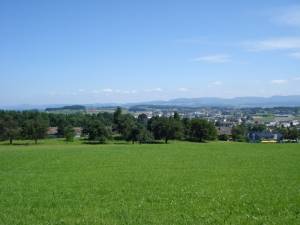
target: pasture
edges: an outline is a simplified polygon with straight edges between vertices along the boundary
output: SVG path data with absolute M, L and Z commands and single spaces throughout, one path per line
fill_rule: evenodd
M 77 225 L 100 224 L 106 225 L 129 224 L 136 225 L 211 224 L 300 224 L 300 144 L 270 144 L 224 143 L 218 142 L 205 144 L 181 142 L 172 142 L 168 144 L 141 145 L 123 144 L 90 145 L 75 143 L 67 144 L 60 141 L 46 141 L 36 145 L 12 145 L 0 144 L 0 225 L 7 225 Z

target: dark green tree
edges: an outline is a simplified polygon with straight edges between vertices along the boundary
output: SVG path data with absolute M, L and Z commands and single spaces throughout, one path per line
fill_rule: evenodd
M 128 114 L 123 114 L 125 115 L 122 115 L 119 125 L 119 132 L 121 135 L 122 139 L 127 140 L 131 133 L 133 128 L 137 126 L 136 123 L 135 119 L 132 115 Z
M 298 140 L 299 136 L 299 132 L 300 133 L 297 129 L 296 127 L 292 127 L 288 129 L 287 135 L 287 139 L 292 140 Z
M 48 121 L 48 117 L 38 113 L 35 113 L 32 118 L 28 119 L 24 122 L 23 129 L 23 133 L 25 137 L 31 139 L 35 141 L 35 145 L 36 143 L 37 145 L 38 139 L 42 139 L 46 137 L 47 130 L 49 122 Z
M 138 140 L 140 144 L 145 143 L 152 143 L 154 142 L 154 138 L 151 132 L 148 130 L 144 128 L 142 128 L 139 133 L 138 138 Z
M 226 134 L 222 134 L 218 136 L 218 140 L 223 141 L 228 141 L 229 140 L 229 136 Z
M 101 121 L 95 120 L 94 121 L 90 121 L 84 129 L 85 129 L 84 131 L 87 135 L 88 133 L 88 139 L 91 141 L 97 141 L 100 143 L 104 143 L 109 139 L 111 138 L 111 130 L 110 128 L 105 126 Z
M 137 122 L 145 127 L 146 127 L 148 122 L 148 118 L 146 114 L 142 113 L 144 114 L 139 114 L 137 120 Z
M 215 140 L 217 136 L 217 131 L 213 123 L 203 119 L 192 119 L 191 122 L 190 137 L 192 140 L 202 142 L 210 140 Z
M 151 130 L 153 133 L 155 139 L 158 140 L 164 139 L 167 144 L 169 140 L 176 139 L 182 139 L 183 129 L 181 121 L 176 120 L 172 117 L 169 118 L 165 117 L 155 117 L 151 122 Z
M 251 126 L 247 129 L 251 132 L 262 132 L 267 130 L 267 129 L 266 125 L 262 124 L 255 124 Z
M 137 141 L 139 140 L 139 136 L 141 132 L 141 128 L 137 126 L 133 126 L 135 127 L 132 127 L 128 133 L 127 137 L 126 138 L 127 141 L 132 141 L 133 144 Z
M 68 126 L 64 128 L 64 138 L 65 138 L 67 142 L 71 142 L 74 141 L 75 133 L 75 131 L 73 127 L 72 126 Z
M 246 126 L 243 124 L 235 126 L 232 129 L 232 139 L 235 141 L 245 141 L 247 137 L 248 130 Z
M 178 121 L 182 120 L 181 119 L 179 114 L 177 113 L 179 112 L 174 112 L 174 114 L 173 118 Z
M 21 130 L 16 119 L 14 119 L 11 115 L 7 115 L 2 119 L 0 119 L 0 139 L 5 140 L 9 140 L 9 143 L 12 144 L 14 139 L 18 138 Z
M 185 139 L 189 139 L 190 137 L 191 121 L 189 118 L 184 118 L 182 119 L 183 131 L 183 135 Z
M 57 129 L 58 135 L 59 137 L 63 137 L 65 136 L 64 133 L 67 127 L 71 125 L 68 124 L 68 122 L 65 115 L 59 114 L 61 115 L 56 116 L 58 117 L 57 120 Z
M 117 107 L 117 108 L 114 113 L 113 116 L 113 127 L 114 131 L 115 131 L 119 133 L 121 133 L 122 127 L 121 128 L 122 115 L 122 111 L 121 107 Z

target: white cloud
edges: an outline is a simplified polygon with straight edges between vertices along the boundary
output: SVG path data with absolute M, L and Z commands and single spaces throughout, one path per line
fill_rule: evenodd
M 248 42 L 244 43 L 244 45 L 248 50 L 253 51 L 261 51 L 280 50 L 295 50 L 300 49 L 300 37 L 285 37 L 281 38 L 274 38 L 263 40 L 251 42 Z
M 277 80 L 271 80 L 271 83 L 274 84 L 279 85 L 288 83 L 288 80 L 279 79 Z
M 300 81 L 300 77 L 294 77 L 293 80 L 296 81 Z
M 182 92 L 186 92 L 190 90 L 189 89 L 182 87 L 177 89 L 179 90 L 178 91 Z
M 131 94 L 135 94 L 138 92 L 135 90 L 123 90 L 117 89 L 112 91 L 117 94 L 125 94 L 126 95 Z
M 101 92 L 98 90 L 92 90 L 91 93 L 94 94 L 99 94 Z
M 223 85 L 223 82 L 222 81 L 214 81 L 208 84 L 208 88 L 216 88 L 214 87 L 219 86 Z
M 148 92 L 162 92 L 163 90 L 164 89 L 157 87 L 159 88 L 147 89 L 144 91 Z
M 102 89 L 102 92 L 109 93 L 113 92 L 113 90 L 109 88 L 104 88 L 106 89 Z
M 154 91 L 161 92 L 164 90 L 161 88 L 155 88 Z
M 135 90 L 126 90 L 114 89 L 116 90 L 109 88 L 104 88 L 106 89 L 98 90 L 94 90 L 90 92 L 93 94 L 99 94 L 103 93 L 107 95 L 110 94 L 135 94 L 138 92 Z
M 218 86 L 222 85 L 223 83 L 220 81 L 215 81 L 211 83 L 211 85 Z
M 300 59 L 300 52 L 294 52 L 288 55 L 291 56 L 291 57 L 296 59 Z
M 118 93 L 125 94 L 134 94 L 138 92 L 135 90 L 123 90 Z
M 292 26 L 300 26 L 300 5 L 293 5 L 295 6 L 291 6 L 279 9 L 274 12 L 272 18 L 276 23 Z
M 61 95 L 56 91 L 50 91 L 48 94 L 51 96 L 56 96 Z
M 215 54 L 213 55 L 208 55 L 199 57 L 194 59 L 194 61 L 200 62 L 215 63 L 224 63 L 231 62 L 231 56 L 227 54 Z

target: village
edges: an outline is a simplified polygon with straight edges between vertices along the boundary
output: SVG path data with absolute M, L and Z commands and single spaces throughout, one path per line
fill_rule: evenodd
M 300 110 L 296 107 L 285 107 L 263 108 L 241 108 L 219 107 L 201 107 L 197 108 L 189 107 L 167 106 L 151 106 L 135 106 L 127 108 L 124 108 L 124 112 L 132 115 L 137 119 L 140 115 L 144 115 L 148 120 L 154 117 L 173 117 L 175 112 L 183 119 L 188 118 L 186 119 L 200 118 L 211 122 L 215 124 L 218 134 L 220 140 L 232 141 L 234 129 L 239 126 L 261 126 L 258 130 L 247 131 L 246 137 L 249 142 L 275 143 L 290 142 L 298 142 L 298 138 L 285 140 L 283 132 L 279 130 L 295 128 L 300 132 Z M 107 107 L 103 108 L 86 108 L 83 112 L 82 108 L 78 111 L 69 109 L 66 111 L 59 110 L 58 113 L 85 113 L 93 115 L 99 113 L 112 113 L 117 107 Z M 47 133 L 49 137 L 57 137 L 58 133 L 58 127 L 49 127 Z M 83 128 L 79 127 L 75 127 L 75 138 L 79 138 L 83 136 Z M 52 109 L 50 113 L 56 113 Z

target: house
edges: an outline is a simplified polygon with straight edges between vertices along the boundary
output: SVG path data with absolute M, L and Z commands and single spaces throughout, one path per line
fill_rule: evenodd
M 82 135 L 83 128 L 79 127 L 74 127 L 75 134 L 75 138 L 80 138 Z
M 222 127 L 217 127 L 218 136 L 219 135 L 224 135 L 231 136 L 232 134 L 232 127 L 220 126 Z
M 270 143 L 276 143 L 282 140 L 283 139 L 283 135 L 280 133 L 275 133 L 268 131 L 264 131 L 266 132 L 252 132 L 248 134 L 249 141 L 252 142 Z
M 47 136 L 50 138 L 56 138 L 58 134 L 58 127 L 48 127 L 47 132 Z
M 58 127 L 48 127 L 47 132 L 47 136 L 50 138 L 57 138 L 58 136 Z M 75 132 L 75 138 L 80 138 L 82 135 L 83 128 L 79 127 L 75 127 L 73 128 Z

